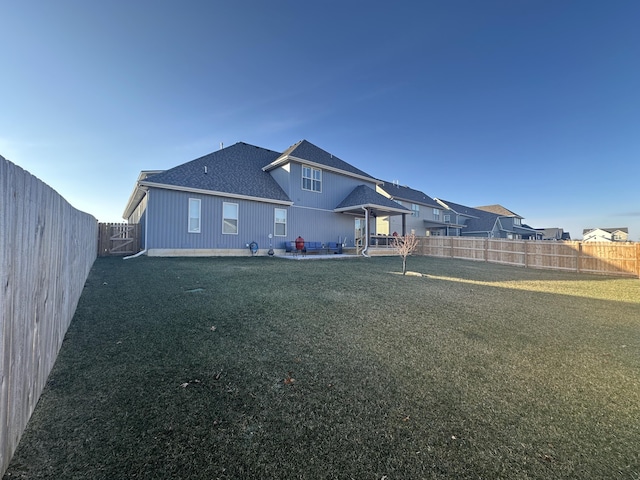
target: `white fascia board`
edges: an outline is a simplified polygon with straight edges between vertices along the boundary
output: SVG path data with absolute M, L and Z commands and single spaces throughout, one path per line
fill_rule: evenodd
M 164 170 L 142 170 L 137 179 L 136 184 L 130 196 L 123 213 L 123 218 L 127 219 L 135 209 L 146 194 L 146 188 L 141 188 L 141 182 L 149 176 L 164 172 Z
M 262 168 L 262 170 L 266 172 L 278 167 L 289 162 L 289 155 L 285 155 L 278 158 L 269 164 Z
M 382 182 L 372 177 L 355 174 L 344 170 L 313 162 L 300 158 L 289 155 L 280 158 L 268 165 L 262 168 L 263 171 L 269 171 L 285 163 L 294 162 L 314 167 L 323 170 L 329 171 L 354 178 L 362 180 L 380 185 Z
M 412 212 L 407 209 L 403 208 L 399 208 L 387 207 L 379 205 L 371 204 L 363 204 L 357 205 L 347 207 L 339 208 L 332 210 L 337 213 L 345 212 L 353 210 L 361 210 L 364 208 L 372 208 L 385 211 L 391 212 L 395 212 L 401 214 L 408 214 Z
M 469 218 L 480 218 L 477 216 L 471 215 L 466 213 L 462 213 L 455 210 L 451 207 L 445 202 L 437 198 L 434 198 L 434 200 L 448 210 L 449 210 L 455 213 L 455 214 L 463 216 Z M 473 208 L 471 207 L 466 207 L 469 208 Z
M 270 203 L 289 206 L 293 205 L 293 201 L 278 200 L 259 197 L 255 197 L 246 195 L 215 191 L 210 190 L 186 187 L 163 184 L 159 184 L 151 182 L 141 182 L 142 187 L 143 186 L 163 189 L 193 193 L 214 196 L 255 201 L 266 203 Z

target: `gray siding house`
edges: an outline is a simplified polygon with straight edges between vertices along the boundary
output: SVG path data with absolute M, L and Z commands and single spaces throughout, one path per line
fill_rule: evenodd
M 308 242 L 339 243 L 348 248 L 360 245 L 366 252 L 369 236 L 375 232 L 375 219 L 380 216 L 406 216 L 410 211 L 375 191 L 380 182 L 368 174 L 303 139 L 281 153 L 241 142 L 165 171 L 142 171 L 122 215 L 130 223 L 140 223 L 143 231 L 142 245 L 148 256 L 165 256 L 248 255 L 250 243 L 257 242 L 259 255 L 270 251 L 283 252 L 286 244 L 301 236 Z
M 491 238 L 520 239 L 536 239 L 541 238 L 541 234 L 534 229 L 522 223 L 522 217 L 510 211 L 499 205 L 486 206 L 474 208 L 439 199 L 435 199 L 444 209 L 443 215 L 447 215 L 449 220 L 459 226 L 459 236 L 475 236 Z
M 443 212 L 443 207 L 435 200 L 423 192 L 392 182 L 381 182 L 377 188 L 378 192 L 410 210 L 411 214 L 406 216 L 404 229 L 409 233 L 413 233 L 418 236 L 441 235 L 459 235 L 459 230 L 464 225 L 459 225 L 452 221 L 452 216 Z M 377 219 L 377 230 L 379 234 L 391 235 L 395 232 L 399 234 L 403 231 L 402 218 L 395 216 L 386 216 Z

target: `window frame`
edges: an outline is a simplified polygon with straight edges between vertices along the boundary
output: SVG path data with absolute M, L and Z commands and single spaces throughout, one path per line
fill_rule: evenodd
M 230 202 L 223 202 L 222 209 L 222 235 L 238 235 L 239 231 L 239 204 Z M 225 211 L 227 206 L 235 206 L 235 218 L 225 216 Z M 235 231 L 231 232 L 232 231 L 226 231 L 227 220 L 235 220 Z
M 322 193 L 322 170 L 308 165 L 302 165 L 301 184 L 302 190 L 309 191 L 317 193 Z M 309 189 L 304 185 L 306 180 L 309 184 Z M 306 171 L 308 171 L 310 176 L 305 176 Z M 316 172 L 318 178 L 316 178 Z
M 419 217 L 420 215 L 420 206 L 421 205 L 412 203 L 411 205 L 412 215 L 414 217 Z
M 441 210 L 442 209 L 437 208 L 433 208 L 433 216 L 434 220 L 440 220 Z
M 201 199 L 195 198 L 188 198 L 188 233 L 197 233 L 197 234 L 201 233 L 202 220 L 201 209 Z M 193 216 L 192 218 L 192 205 L 197 205 L 197 217 Z M 192 227 L 192 220 L 197 220 L 197 228 Z
M 274 236 L 282 237 L 286 237 L 287 233 L 287 209 L 283 208 L 274 208 Z M 284 214 L 284 222 L 278 222 L 278 211 L 282 211 Z M 284 225 L 284 233 L 279 235 L 278 230 L 278 225 Z

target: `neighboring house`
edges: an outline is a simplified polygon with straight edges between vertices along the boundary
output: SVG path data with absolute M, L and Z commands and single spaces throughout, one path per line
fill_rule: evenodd
M 405 231 L 419 236 L 438 235 L 455 235 L 462 226 L 451 222 L 451 215 L 443 215 L 443 207 L 432 198 L 420 191 L 392 182 L 383 182 L 376 187 L 378 192 L 410 210 L 412 214 L 403 219 L 406 220 Z M 394 232 L 398 233 L 402 232 L 402 224 L 403 218 L 396 216 L 386 216 L 377 218 L 377 234 L 390 235 Z
M 556 241 L 571 241 L 570 233 L 565 231 L 561 228 L 553 227 L 555 228 L 539 228 L 535 230 L 541 234 L 541 240 Z
M 261 254 L 269 249 L 282 250 L 285 244 L 301 236 L 307 241 L 340 243 L 352 248 L 362 237 L 363 247 L 367 249 L 369 236 L 375 232 L 375 218 L 382 216 L 406 216 L 411 211 L 375 191 L 380 182 L 370 175 L 303 139 L 282 153 L 241 142 L 165 171 L 142 171 L 122 216 L 131 223 L 141 223 L 144 237 L 142 244 L 148 255 L 245 255 L 251 242 L 257 242 Z
M 628 227 L 622 227 L 620 228 L 606 228 L 584 229 L 583 232 L 583 242 L 594 242 L 598 241 L 605 242 L 624 242 L 628 241 Z
M 528 239 L 532 240 L 541 239 L 541 236 L 537 230 L 521 222 L 524 218 L 499 204 L 493 204 L 495 205 L 479 206 L 475 207 L 476 209 L 492 213 L 499 215 L 501 227 L 507 232 L 511 232 L 511 236 L 508 235 L 507 238 L 522 239 Z
M 539 235 L 536 230 L 522 223 L 522 217 L 510 211 L 499 205 L 488 206 L 473 208 L 436 198 L 435 200 L 443 207 L 443 214 L 448 215 L 451 222 L 457 225 L 463 225 L 459 230 L 459 236 L 475 236 L 491 238 L 520 239 L 537 239 Z

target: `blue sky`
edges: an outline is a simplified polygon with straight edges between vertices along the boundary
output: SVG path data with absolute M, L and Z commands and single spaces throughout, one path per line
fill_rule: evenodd
M 0 154 L 48 183 L 76 207 L 103 221 L 119 221 L 140 170 L 166 169 L 240 141 L 279 151 L 304 138 L 376 177 L 399 182 L 439 198 L 471 206 L 499 203 L 522 216 L 532 227 L 561 227 L 580 239 L 584 227 L 629 227 L 631 240 L 640 240 L 640 3 L 635 0 L 597 1 L 464 0 L 411 2 L 353 1 L 115 1 L 0 1 L 3 37 L 0 47 Z

